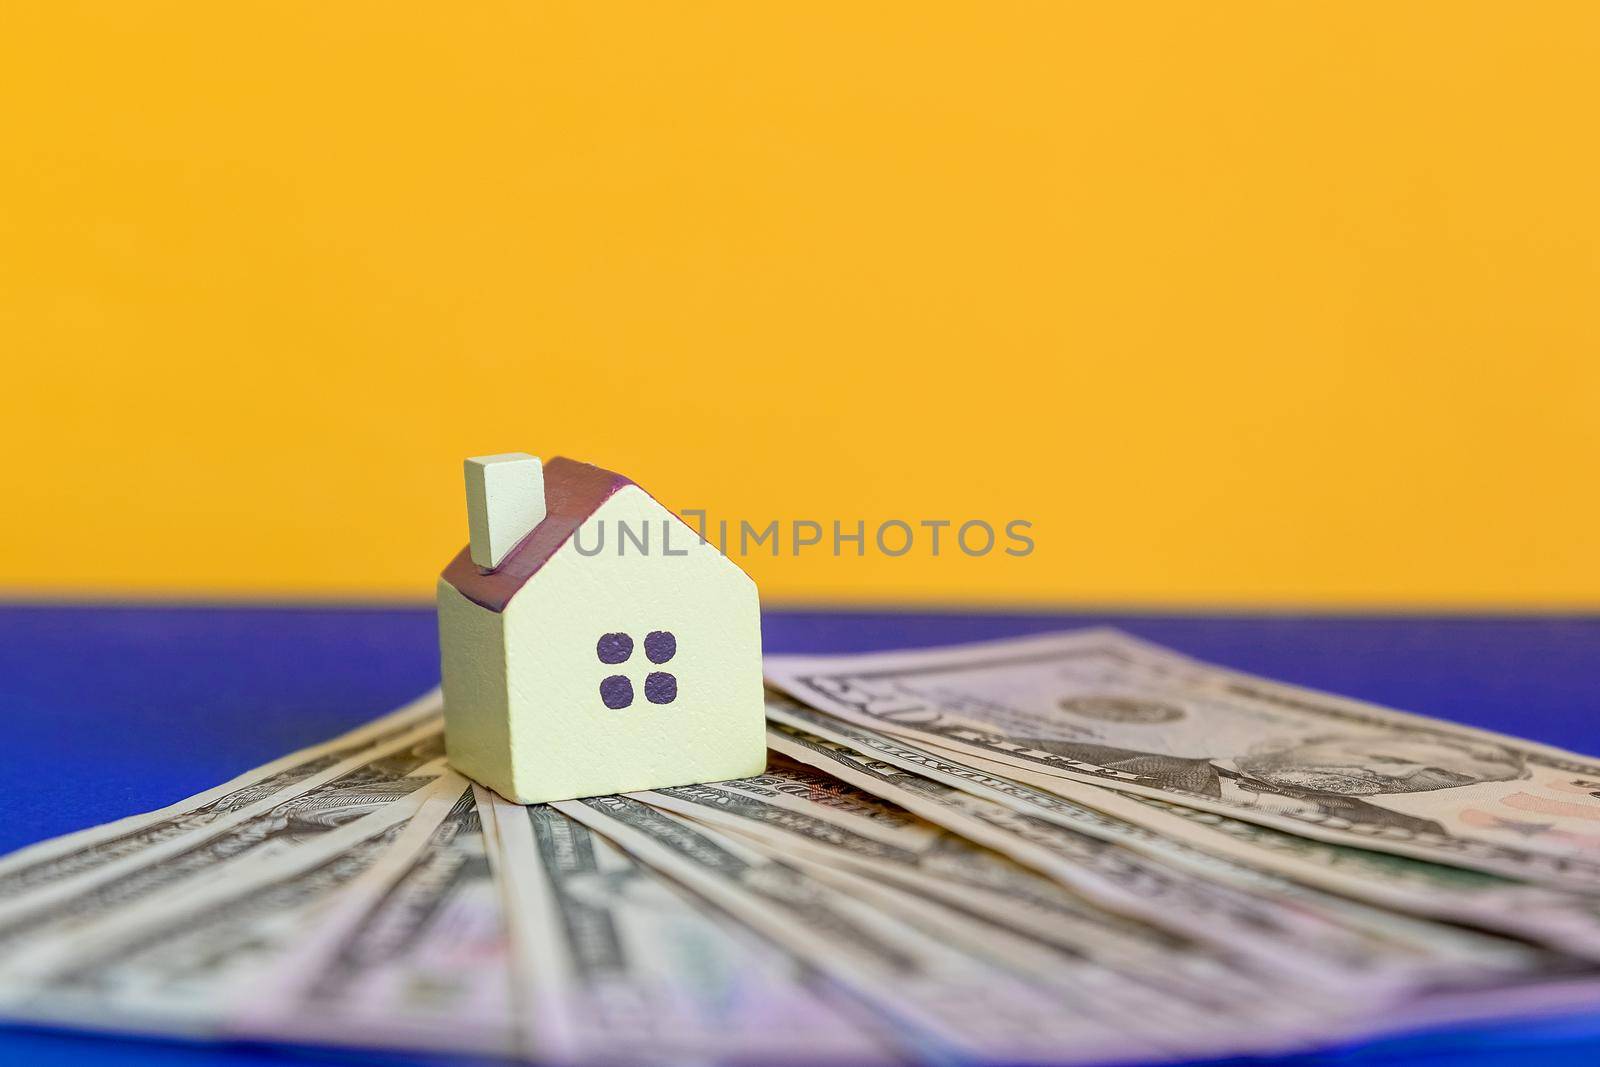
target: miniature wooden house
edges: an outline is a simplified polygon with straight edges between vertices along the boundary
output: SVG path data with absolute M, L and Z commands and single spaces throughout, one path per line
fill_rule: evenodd
M 448 756 L 454 767 L 516 802 L 531 803 L 720 780 L 760 773 L 766 763 L 758 597 L 755 583 L 735 564 L 627 477 L 561 457 L 545 463 L 521 453 L 466 460 L 470 543 L 443 569 L 437 591 Z

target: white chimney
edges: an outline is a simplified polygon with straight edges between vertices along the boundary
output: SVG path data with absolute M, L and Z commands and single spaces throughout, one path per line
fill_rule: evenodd
M 468 458 L 464 464 L 471 558 L 478 567 L 489 570 L 497 568 L 510 550 L 542 521 L 547 513 L 541 460 L 524 452 Z

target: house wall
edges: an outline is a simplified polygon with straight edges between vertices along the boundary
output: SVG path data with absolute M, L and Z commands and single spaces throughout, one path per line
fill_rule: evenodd
M 437 586 L 437 596 L 448 759 L 458 770 L 504 793 L 510 780 L 505 629 L 502 616 L 474 604 L 441 579 Z
M 758 596 L 752 580 L 637 487 L 628 487 L 600 507 L 570 542 L 513 598 L 507 608 L 507 671 L 511 712 L 509 738 L 518 798 L 525 801 L 597 794 L 736 777 L 759 772 L 765 765 Z M 598 658 L 597 643 L 602 634 L 629 634 L 634 646 L 628 661 L 609 665 Z M 607 708 L 600 695 L 601 680 L 614 674 L 629 678 L 634 698 L 626 708 Z M 650 663 L 643 642 L 652 630 L 674 633 L 678 650 L 666 663 Z M 653 671 L 672 675 L 678 691 L 671 703 L 655 704 L 645 697 L 646 680 Z M 641 551 L 634 539 L 617 540 L 621 527 L 648 531 L 649 545 Z

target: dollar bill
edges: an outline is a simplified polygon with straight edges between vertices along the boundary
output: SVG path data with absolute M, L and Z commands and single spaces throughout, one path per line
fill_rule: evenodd
M 982 757 L 929 746 L 923 751 L 942 754 L 974 771 L 1042 789 L 1145 828 L 1162 836 L 1376 906 L 1470 926 L 1532 941 L 1589 960 L 1600 960 L 1600 896 L 1519 882 L 1506 876 L 1318 840 L 1156 798 L 1043 776 Z
M 776 659 L 773 677 L 817 707 L 769 693 L 769 768 L 741 780 L 526 807 L 508 803 L 446 769 L 437 692 L 344 736 L 273 762 L 165 809 L 32 847 L 0 862 L 0 1017 L 76 1027 L 459 1052 L 585 1065 L 644 1062 L 865 1064 L 914 1060 L 1062 1063 L 1280 1052 L 1366 1033 L 1592 1005 L 1600 950 L 1600 895 L 1585 884 L 1581 775 L 1550 770 L 1583 758 L 1207 667 L 1114 633 L 1098 632 L 862 659 Z M 1560 824 L 1514 843 L 1470 814 L 1530 805 L 1510 787 L 1542 802 L 1569 796 Z M 1521 761 L 1523 778 L 1495 778 L 1482 769 L 1502 749 Z M 1422 754 L 1456 745 L 1480 778 L 1457 783 L 1464 764 Z M 1336 763 L 1357 750 L 1376 767 Z
M 29 893 L 0 907 L 0 983 L 39 977 L 72 957 L 86 940 L 93 940 L 105 927 L 125 921 L 130 911 L 149 898 L 172 899 L 204 882 L 231 879 L 239 861 L 283 854 L 429 785 L 443 770 L 443 738 L 435 726 L 419 726 L 348 761 L 359 764 L 324 782 L 319 774 L 301 782 L 311 788 L 261 811 L 249 806 L 250 818 L 229 817 L 94 871 L 89 885 L 72 892 Z
M 991 850 L 975 844 L 899 806 L 775 753 L 763 774 L 751 778 L 627 794 L 650 805 L 739 833 L 783 842 L 788 855 L 809 854 L 873 874 L 993 918 L 1019 931 L 1077 951 L 1123 959 L 1147 956 L 1164 962 L 1200 952 L 1199 945 L 1178 934 L 1096 906 L 1083 896 Z M 1216 968 L 1202 971 L 1206 984 L 1244 966 L 1238 958 L 1228 954 Z
M 767 657 L 768 679 L 805 703 L 859 724 L 1033 772 L 1149 796 L 1322 840 L 1419 858 L 1592 893 L 1600 892 L 1600 762 L 1556 748 L 1283 684 L 1201 663 L 1114 631 L 1088 630 L 908 652 L 826 657 Z
M 769 835 L 746 831 L 729 831 L 724 841 L 738 839 L 756 851 L 867 906 L 942 939 L 948 947 L 978 959 L 1002 961 L 1008 976 L 1022 979 L 1034 992 L 1091 1008 L 1098 1020 L 1125 1034 L 1135 1032 L 1162 1052 L 1143 1056 L 1148 1059 L 1185 1059 L 1223 1055 L 1285 1053 L 1316 1045 L 1344 1019 L 1371 1015 L 1371 1004 L 1360 995 L 1342 1003 L 1279 982 L 1271 995 L 1258 990 L 1253 999 L 1235 985 L 1232 995 L 1197 995 L 1187 982 L 1164 981 L 1139 963 L 1119 961 L 1104 951 L 1092 957 L 1057 942 L 1033 938 L 895 880 L 877 878 L 847 864 L 835 864 Z
M 1263 985 L 1300 986 L 1306 998 L 1354 989 L 1377 998 L 1421 981 L 1433 968 L 1377 939 L 1363 941 L 1359 952 L 1346 942 L 1358 939 L 1335 925 L 1320 936 L 1340 939 L 1337 960 L 1301 959 L 1311 939 L 1285 940 L 1306 924 L 1298 913 L 1279 918 L 1275 902 L 1242 898 L 1224 911 L 1206 894 L 1196 895 L 1200 913 L 1174 918 L 1187 901 L 1165 886 L 1172 876 L 1113 850 L 1092 849 L 1071 858 L 1100 877 L 1095 898 L 1129 910 L 1146 919 L 1159 915 L 1160 922 L 1139 922 L 1109 910 L 1003 856 L 832 777 L 788 768 L 780 756 L 762 778 L 633 794 L 648 803 L 767 841 L 783 840 L 784 856 L 823 858 L 936 898 L 1110 967 L 1139 972 L 1144 980 L 1189 988 L 1191 996 L 1225 992 L 1231 978 L 1243 997 L 1258 996 Z M 908 821 L 893 827 L 887 815 L 899 813 Z M 855 812 L 872 811 L 868 820 Z
M 1200 940 L 1217 939 L 1222 929 L 1269 934 L 1260 953 L 1242 935 L 1220 941 L 1301 983 L 1315 977 L 1341 988 L 1349 986 L 1351 972 L 1366 972 L 1358 986 L 1392 997 L 1407 988 L 1455 983 L 1477 984 L 1492 976 L 1525 973 L 1548 965 L 1547 955 L 1518 943 L 1390 913 L 1310 888 L 1276 874 L 1202 850 L 1052 794 L 981 772 L 894 737 L 834 719 L 774 694 L 768 700 L 769 745 L 776 750 L 908 808 L 950 829 L 1069 883 L 1081 876 L 1085 839 L 1118 849 L 1112 855 L 1148 859 L 1134 869 L 1158 871 L 1156 903 L 1163 902 L 1169 884 L 1174 901 L 1205 902 L 1204 887 L 1213 887 L 1229 909 L 1214 905 L 1190 920 Z M 1228 917 L 1227 923 L 1202 921 L 1215 913 Z M 1142 879 L 1133 883 L 1146 893 L 1155 892 Z
M 85 884 L 84 876 L 109 864 L 128 859 L 229 818 L 246 818 L 349 768 L 352 757 L 421 727 L 439 728 L 443 704 L 437 688 L 401 708 L 331 740 L 302 749 L 244 773 L 223 784 L 156 811 L 133 816 L 42 842 L 0 858 L 0 910 L 14 899 L 36 891 L 60 894 Z
M 233 1019 L 257 992 L 263 979 L 345 887 L 375 864 L 415 818 L 438 823 L 463 785 L 458 779 L 442 788 L 438 782 L 330 832 L 292 852 L 249 857 L 235 864 L 228 879 L 214 879 L 188 893 L 148 899 L 98 928 L 93 936 L 76 938 L 71 952 L 58 955 L 47 972 L 42 967 L 26 981 L 0 985 L 0 1012 L 13 1019 L 71 1024 L 78 1027 L 216 1036 L 229 1031 Z
M 440 820 L 416 816 L 377 862 L 349 884 L 327 908 L 331 912 L 297 940 L 230 1015 L 229 1032 L 239 1035 L 347 1045 L 513 1055 L 520 1047 L 511 991 L 511 952 L 501 899 L 491 868 L 483 828 L 491 820 L 486 793 L 454 779 L 439 795 L 451 805 Z
M 585 826 L 546 804 L 524 807 L 493 797 L 492 804 L 511 931 L 516 950 L 516 989 L 526 1022 L 524 1052 L 535 1059 L 580 1063 L 673 1062 L 740 1063 L 881 1062 L 886 1053 L 871 1024 L 830 1003 L 810 969 L 715 912 Z
M 848 892 L 722 833 L 626 797 L 600 797 L 554 805 L 811 964 L 896 1027 L 909 1052 L 1020 1063 L 1090 1062 L 1129 1057 L 1169 1058 L 1179 1053 L 1146 1031 L 1118 1023 L 1118 1004 L 1104 995 L 1105 970 L 1087 962 L 1062 962 L 1050 987 L 1041 986 L 1034 975 L 983 953 L 961 936 L 949 910 L 904 895 L 893 910 L 875 903 L 867 894 Z M 1070 981 L 1075 992 L 1063 993 L 1062 985 Z
M 1303 986 L 1279 972 L 1265 972 L 1247 958 L 1188 940 L 1104 910 L 1044 877 L 849 785 L 775 756 L 767 773 L 752 779 L 631 794 L 635 799 L 744 837 L 784 862 L 820 868 L 831 864 L 942 903 L 1009 932 L 1007 959 L 1031 968 L 1042 983 L 1051 982 L 1067 954 L 1075 963 L 1087 960 L 1105 971 L 1105 995 L 1118 997 L 1131 1024 L 1160 1027 L 1166 1039 L 1191 1051 L 1240 1051 L 1237 1034 L 1242 1027 L 1263 1040 L 1269 1035 L 1301 1037 L 1324 1026 L 1338 1009 L 1365 998 L 1331 998 L 1327 989 Z M 965 924 L 986 949 L 996 948 L 1002 936 Z M 1366 991 L 1354 974 L 1349 988 Z

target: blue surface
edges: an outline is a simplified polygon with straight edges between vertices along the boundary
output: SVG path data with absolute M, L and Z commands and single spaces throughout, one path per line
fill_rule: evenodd
M 19 606 L 0 610 L 0 683 L 7 733 L 0 755 L 0 852 L 170 802 L 399 705 L 437 682 L 437 650 L 432 613 L 426 610 L 70 607 Z M 1187 653 L 1233 667 L 1589 752 L 1600 752 L 1600 619 L 1566 618 L 1017 615 L 770 612 L 765 623 L 765 647 L 774 652 L 826 652 L 908 647 L 1107 622 Z M 1296 1064 L 1469 1064 L 1484 1067 L 1600 1065 L 1600 1010 L 1590 1017 L 1408 1036 L 1284 1060 Z M 116 1062 L 185 1065 L 400 1062 L 418 1064 L 462 1061 L 94 1037 L 0 1028 L 0 1064 Z

